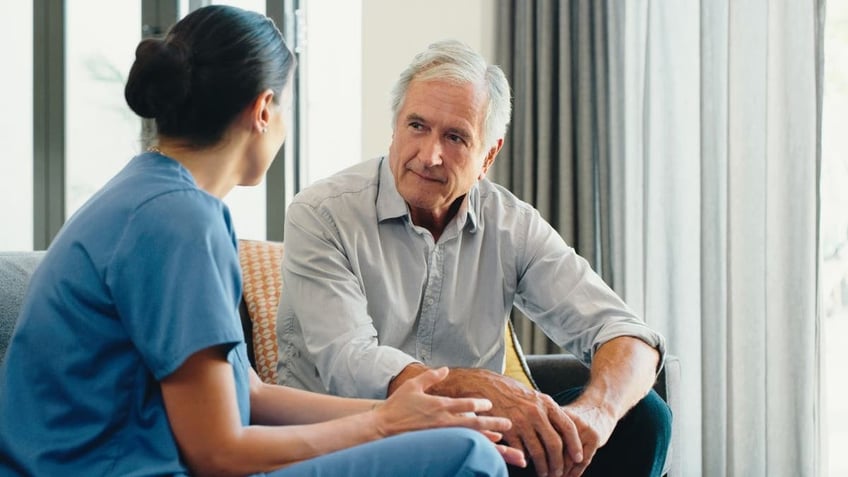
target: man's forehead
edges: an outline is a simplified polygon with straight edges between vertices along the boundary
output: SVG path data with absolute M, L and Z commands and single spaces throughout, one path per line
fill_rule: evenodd
M 438 124 L 443 127 L 463 130 L 468 133 L 472 133 L 481 128 L 485 112 L 485 100 L 473 84 L 467 83 L 462 84 L 435 80 L 412 82 L 409 88 L 399 116 L 403 121 L 416 120 L 429 124 Z

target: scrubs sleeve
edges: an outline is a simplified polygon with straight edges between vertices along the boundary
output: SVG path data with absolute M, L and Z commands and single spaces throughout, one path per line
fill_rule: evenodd
M 245 340 L 238 319 L 238 306 L 241 293 L 241 280 L 236 241 L 226 206 L 219 200 L 199 190 L 182 190 L 159 195 L 138 207 L 129 220 L 110 264 L 106 281 L 120 317 L 131 340 L 156 378 L 161 380 L 176 370 L 191 355 L 203 349 L 222 344 L 231 347 Z

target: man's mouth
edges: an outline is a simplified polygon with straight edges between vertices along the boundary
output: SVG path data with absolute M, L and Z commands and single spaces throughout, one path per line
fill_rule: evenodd
M 444 179 L 422 172 L 420 172 L 410 169 L 410 173 L 411 172 L 422 179 L 428 181 L 433 182 L 444 183 L 445 181 Z

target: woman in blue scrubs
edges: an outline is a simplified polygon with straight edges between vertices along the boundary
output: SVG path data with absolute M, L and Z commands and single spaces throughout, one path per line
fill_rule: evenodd
M 506 475 L 505 462 L 523 464 L 521 452 L 493 444 L 510 425 L 506 419 L 476 415 L 492 406 L 487 400 L 442 398 L 424 392 L 447 375 L 447 368 L 428 372 L 409 382 L 385 401 L 346 399 L 262 383 L 248 363 L 238 311 L 242 288 L 236 237 L 228 209 L 221 199 L 235 186 L 259 183 L 285 139 L 294 58 L 271 19 L 231 7 L 213 6 L 198 9 L 176 24 L 164 39 L 146 39 L 139 44 L 125 90 L 126 102 L 139 116 L 156 120 L 158 146 L 136 157 L 65 224 L 34 275 L 0 377 L 0 475 L 253 475 Z

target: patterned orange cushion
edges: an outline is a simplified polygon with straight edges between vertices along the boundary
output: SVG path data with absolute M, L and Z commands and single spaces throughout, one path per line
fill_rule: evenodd
M 283 243 L 267 241 L 239 240 L 239 255 L 243 278 L 243 295 L 252 323 L 252 336 L 257 375 L 266 383 L 277 383 L 277 353 L 276 316 L 282 286 L 281 273 L 281 264 L 283 253 Z

